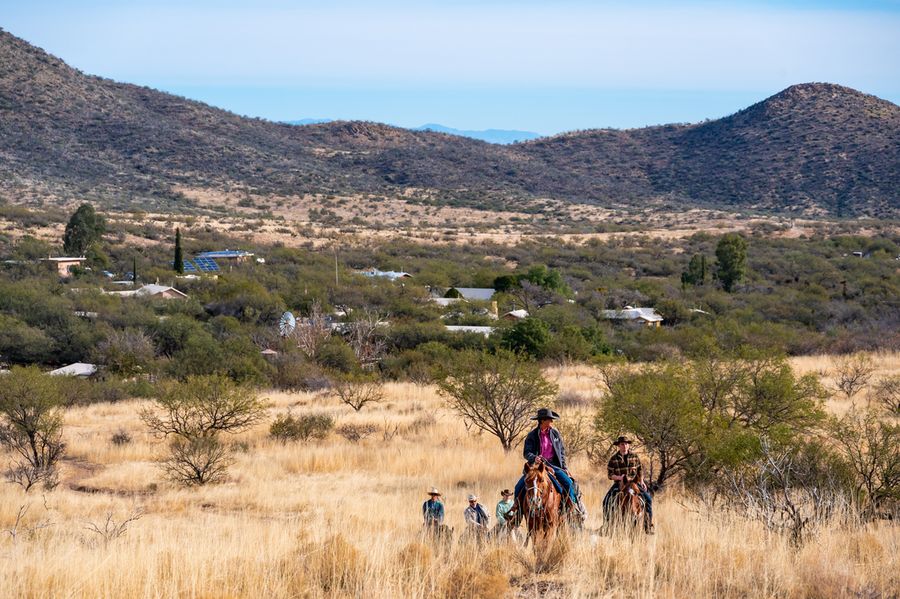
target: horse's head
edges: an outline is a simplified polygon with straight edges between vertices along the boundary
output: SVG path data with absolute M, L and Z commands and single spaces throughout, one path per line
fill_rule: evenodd
M 546 469 L 546 467 L 543 461 L 536 461 L 532 463 L 526 463 L 524 468 L 525 472 L 526 480 L 530 478 L 532 479 L 543 474 Z
M 621 491 L 619 495 L 622 509 L 626 513 L 630 513 L 634 516 L 643 513 L 643 500 L 641 497 L 641 490 L 637 482 L 637 478 L 628 480 L 627 475 L 621 480 Z
M 620 483 L 620 490 L 631 495 L 636 494 L 640 492 L 640 488 L 637 483 L 638 481 L 637 477 L 633 479 L 629 479 L 626 474 Z

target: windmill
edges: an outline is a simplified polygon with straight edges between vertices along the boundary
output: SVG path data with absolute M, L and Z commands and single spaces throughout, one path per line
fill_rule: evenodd
M 286 310 L 282 315 L 279 321 L 279 332 L 282 337 L 288 337 L 294 330 L 296 326 L 296 320 L 292 312 Z

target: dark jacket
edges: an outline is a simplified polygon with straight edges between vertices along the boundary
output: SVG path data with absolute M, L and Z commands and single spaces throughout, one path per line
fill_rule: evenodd
M 551 442 L 553 446 L 555 455 L 551 463 L 553 465 L 564 470 L 567 470 L 564 444 L 559 431 L 551 427 L 549 431 Z M 540 453 L 540 438 L 539 433 L 540 427 L 538 426 L 530 432 L 525 438 L 523 454 L 528 463 L 532 463 Z

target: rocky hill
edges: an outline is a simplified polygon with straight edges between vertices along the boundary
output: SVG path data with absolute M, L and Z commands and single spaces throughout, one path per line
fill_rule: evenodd
M 0 30 L 0 198 L 15 202 L 92 199 L 112 208 L 156 207 L 174 210 L 184 200 L 175 188 L 236 190 L 296 197 L 305 193 L 348 194 L 362 193 L 399 194 L 410 188 L 425 190 L 434 201 L 486 207 L 527 201 L 536 197 L 608 204 L 644 204 L 663 200 L 683 206 L 713 206 L 853 216 L 897 217 L 900 212 L 900 106 L 835 84 L 797 85 L 727 118 L 694 125 L 677 125 L 630 130 L 582 131 L 505 146 L 429 131 L 414 131 L 368 122 L 331 122 L 300 127 L 247 118 L 180 97 L 84 74 L 11 34 Z

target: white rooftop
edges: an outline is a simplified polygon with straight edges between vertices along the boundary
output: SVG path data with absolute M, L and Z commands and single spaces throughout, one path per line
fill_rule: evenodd
M 450 332 L 477 333 L 487 337 L 494 331 L 494 327 L 486 326 L 449 325 L 445 325 L 446 330 Z
M 602 310 L 602 316 L 607 319 L 630 320 L 643 320 L 647 322 L 661 322 L 664 318 L 656 312 L 654 308 L 645 308 L 627 306 L 620 310 Z
M 74 363 L 49 372 L 48 374 L 52 376 L 81 376 L 85 377 L 93 375 L 97 372 L 97 366 L 89 363 Z
M 446 290 L 454 289 L 459 292 L 462 297 L 467 300 L 486 301 L 490 300 L 496 291 L 492 288 L 477 288 L 453 287 Z
M 528 311 L 524 309 L 517 309 L 508 312 L 504 314 L 504 317 L 508 317 L 518 319 L 526 319 L 529 315 Z
M 406 272 L 400 271 L 383 271 L 374 268 L 369 270 L 359 271 L 359 274 L 369 277 L 375 277 L 386 278 L 393 281 L 402 278 L 412 277 L 412 275 Z
M 87 259 L 83 256 L 79 257 L 54 257 L 42 258 L 41 261 L 62 262 L 77 262 L 84 261 Z
M 106 292 L 107 294 L 118 295 L 122 297 L 131 297 L 136 296 L 140 297 L 157 295 L 171 290 L 181 297 L 187 297 L 186 294 L 170 286 L 165 286 L 157 284 L 146 284 L 138 289 L 134 290 Z
M 434 297 L 430 300 L 441 306 L 445 307 L 461 301 L 465 301 L 464 298 L 452 298 Z

